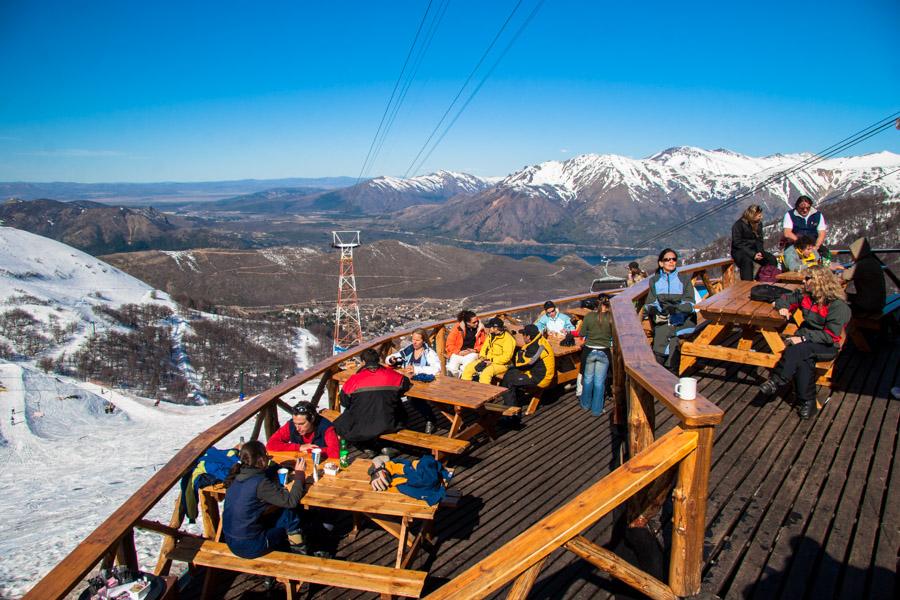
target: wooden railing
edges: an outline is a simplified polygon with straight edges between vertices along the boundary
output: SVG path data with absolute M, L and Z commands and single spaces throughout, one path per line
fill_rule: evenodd
M 657 503 L 660 492 L 652 489 L 674 465 L 678 464 L 678 482 L 675 489 L 675 521 L 669 586 L 658 581 L 577 535 L 587 518 L 579 518 L 549 543 L 555 547 L 562 545 L 629 584 L 635 585 L 655 598 L 694 594 L 699 590 L 707 483 L 714 425 L 721 421 L 722 411 L 702 397 L 692 402 L 679 402 L 671 395 L 676 378 L 655 362 L 633 303 L 640 303 L 648 290 L 645 281 L 629 289 L 610 291 L 618 294 L 612 304 L 617 340 L 614 355 L 614 392 L 618 405 L 628 400 L 630 461 L 559 509 L 581 508 L 595 521 L 629 498 L 633 503 L 636 523 Z M 319 379 L 319 384 L 310 401 L 319 402 L 326 393 L 333 403 L 338 387 L 332 376 L 342 363 L 368 348 L 375 348 L 383 355 L 395 348 L 400 340 L 414 330 L 410 328 L 376 338 L 345 353 L 324 360 L 250 400 L 227 417 L 194 438 L 27 593 L 26 599 L 64 598 L 97 564 L 108 566 L 116 562 L 137 570 L 138 562 L 134 539 L 135 526 L 169 533 L 180 526 L 176 511 L 168 526 L 143 520 L 146 514 L 175 486 L 201 455 L 228 434 L 256 416 L 251 439 L 273 434 L 278 428 L 278 408 L 288 408 L 280 398 L 305 383 Z M 481 572 L 478 586 L 488 594 L 515 579 L 511 597 L 523 597 L 535 582 L 548 545 L 536 525 L 497 551 L 514 550 L 495 559 L 506 566 L 489 574 Z M 681 426 L 655 441 L 653 400 L 661 401 L 681 422 Z M 723 281 L 731 277 L 730 259 L 681 268 L 702 277 L 713 288 L 706 274 L 709 269 L 724 267 Z M 441 357 L 447 330 L 454 319 L 424 324 Z M 539 311 L 542 302 L 483 313 L 481 317 Z M 480 562 L 431 595 L 436 598 L 450 594 L 456 581 L 479 571 Z M 561 304 L 595 296 L 588 293 L 555 300 Z M 156 572 L 167 572 L 168 565 L 161 556 Z M 530 557 L 523 560 L 520 550 Z

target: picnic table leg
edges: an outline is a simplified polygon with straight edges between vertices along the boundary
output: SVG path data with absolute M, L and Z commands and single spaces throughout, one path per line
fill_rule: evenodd
M 459 433 L 461 427 L 463 422 L 462 415 L 462 408 L 457 406 L 454 409 L 454 413 L 451 422 L 448 434 L 448 437 L 453 438 Z
M 217 501 L 202 490 L 200 490 L 199 507 L 202 519 L 204 533 L 204 537 L 218 542 L 218 534 L 220 530 L 220 518 L 218 505 Z
M 752 327 L 745 325 L 742 328 L 741 338 L 738 342 L 737 349 L 746 351 L 751 349 L 753 343 L 754 331 Z
M 167 576 L 173 562 L 167 558 L 169 553 L 175 547 L 175 539 L 170 536 L 164 536 L 156 566 L 154 570 L 154 574 L 160 576 Z M 180 513 L 181 494 L 179 493 L 176 498 L 173 512 L 168 526 L 175 528 L 179 528 L 181 524 L 182 520 Z
M 353 513 L 353 526 L 351 530 L 348 535 L 348 539 L 352 541 L 355 540 L 358 535 L 360 529 L 361 517 L 358 513 Z
M 396 568 L 402 568 L 406 551 L 406 547 L 408 535 L 409 517 L 403 516 L 401 520 L 399 538 L 398 551 L 397 553 Z
M 785 343 L 779 334 L 775 331 L 768 329 L 761 329 L 761 334 L 769 346 L 773 354 L 780 356 L 785 351 Z
M 694 341 L 684 343 L 681 348 L 681 356 L 679 368 L 679 375 L 696 363 L 697 357 L 685 352 L 691 352 L 694 347 L 698 348 L 712 344 L 725 328 L 724 324 L 718 323 L 709 323 L 700 333 Z

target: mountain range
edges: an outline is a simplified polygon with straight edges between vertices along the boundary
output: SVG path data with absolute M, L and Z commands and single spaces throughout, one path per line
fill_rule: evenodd
M 749 203 L 763 205 L 767 220 L 781 214 L 802 193 L 824 204 L 862 191 L 890 202 L 900 198 L 900 155 L 887 152 L 818 161 L 808 153 L 751 157 L 723 149 L 709 150 L 692 147 L 673 147 L 641 160 L 610 154 L 586 154 L 563 161 L 550 161 L 531 165 L 502 178 L 488 178 L 447 171 L 411 178 L 379 177 L 343 187 L 330 187 L 304 180 L 304 186 L 278 184 L 226 198 L 169 204 L 166 215 L 173 221 L 172 209 L 188 216 L 240 220 L 251 214 L 262 227 L 253 235 L 203 231 L 215 227 L 208 222 L 182 222 L 176 231 L 189 226 L 190 236 L 171 232 L 146 245 L 107 246 L 105 252 L 151 248 L 179 249 L 208 246 L 249 247 L 281 243 L 265 230 L 265 221 L 274 217 L 320 215 L 337 221 L 355 218 L 365 220 L 365 226 L 349 227 L 417 235 L 451 244 L 488 243 L 533 248 L 538 244 L 568 244 L 607 248 L 630 248 L 652 235 L 742 194 L 741 200 L 695 225 L 656 243 L 696 249 L 726 232 Z M 63 239 L 60 232 L 32 221 L 12 220 L 6 207 L 0 207 L 0 218 L 9 224 Z M 763 186 L 769 179 L 802 163 L 811 165 Z M 73 239 L 72 243 L 81 248 L 101 249 Z

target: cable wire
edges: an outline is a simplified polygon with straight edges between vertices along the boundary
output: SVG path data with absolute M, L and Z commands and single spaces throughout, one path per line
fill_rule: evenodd
M 441 134 L 412 172 L 419 171 L 462 114 L 478 92 L 497 67 L 516 41 L 536 15 L 543 4 L 544 0 L 539 0 L 536 5 L 520 26 L 507 45 L 502 51 L 497 59 L 488 71 L 477 85 Z
M 387 116 L 403 77 L 419 38 L 422 28 L 426 21 L 427 17 L 432 5 L 433 0 L 429 0 L 428 4 L 416 31 L 413 41 L 410 47 L 400 73 L 395 83 L 390 97 L 382 115 L 377 131 L 371 143 L 367 154 L 356 181 L 354 185 L 358 185 L 364 174 L 368 165 L 378 138 L 384 124 Z
M 485 50 L 481 57 L 466 79 L 434 128 L 404 174 L 404 178 L 408 177 L 413 167 L 417 162 L 451 111 L 458 100 L 462 95 L 465 89 L 478 71 L 516 13 L 524 0 L 518 0 L 513 8 L 488 46 Z

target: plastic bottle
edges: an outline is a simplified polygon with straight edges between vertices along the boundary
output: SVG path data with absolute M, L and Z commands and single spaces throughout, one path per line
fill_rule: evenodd
M 345 439 L 340 439 L 339 462 L 341 469 L 345 469 L 349 467 L 350 463 L 349 458 L 349 453 Z

